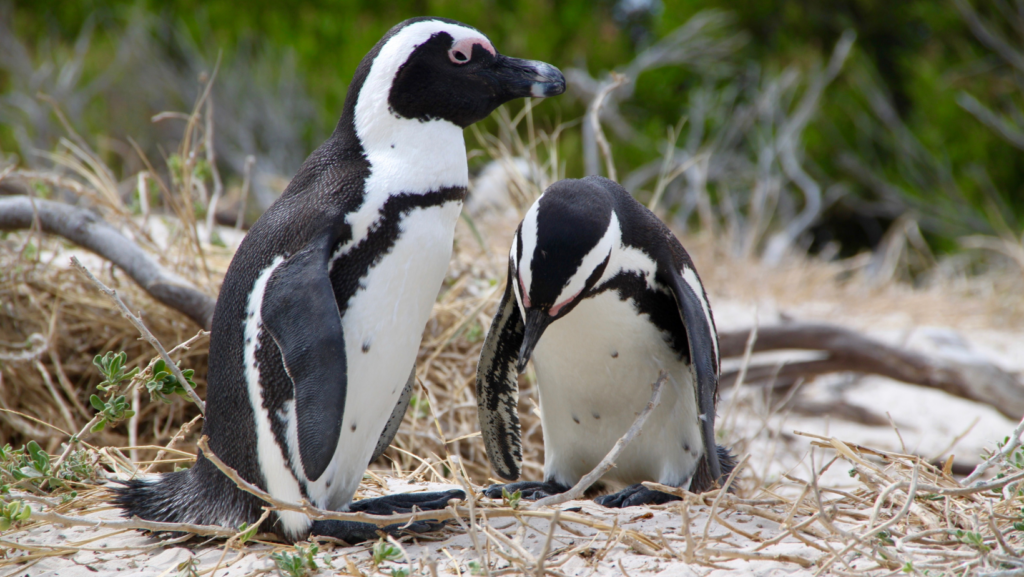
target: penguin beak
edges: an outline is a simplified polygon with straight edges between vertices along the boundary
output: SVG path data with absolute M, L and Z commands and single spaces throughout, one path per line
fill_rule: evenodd
M 523 342 L 520 349 L 517 365 L 517 370 L 520 374 L 525 370 L 526 366 L 532 355 L 533 350 L 548 325 L 552 322 L 553 318 L 545 311 L 534 309 L 527 309 Z
M 496 63 L 490 70 L 499 84 L 504 93 L 501 100 L 506 102 L 515 98 L 534 97 L 549 97 L 561 94 L 565 91 L 566 85 L 564 76 L 556 67 L 543 62 L 513 58 L 502 55 L 498 55 Z

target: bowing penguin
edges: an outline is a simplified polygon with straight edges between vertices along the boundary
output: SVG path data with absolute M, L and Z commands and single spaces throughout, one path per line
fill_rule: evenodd
M 722 482 L 735 464 L 728 450 L 715 444 L 714 429 L 719 363 L 718 339 L 708 299 L 690 257 L 669 229 L 616 182 L 600 177 L 555 182 L 530 208 L 515 234 L 510 252 L 507 286 L 483 346 L 476 382 L 479 418 L 489 460 L 502 479 L 518 480 L 522 461 L 518 412 L 518 377 L 532 356 L 539 390 L 545 454 L 544 481 L 490 486 L 484 494 L 499 499 L 503 488 L 532 500 L 568 490 L 603 459 L 650 399 L 651 387 L 663 370 L 668 378 L 659 403 L 642 430 L 603 479 L 626 488 L 596 500 L 604 506 L 619 507 L 667 502 L 677 497 L 645 488 L 640 482 L 652 481 L 701 493 Z

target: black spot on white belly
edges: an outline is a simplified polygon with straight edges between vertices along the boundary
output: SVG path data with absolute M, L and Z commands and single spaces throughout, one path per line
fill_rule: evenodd
M 619 354 L 618 351 L 613 350 L 611 353 L 611 357 L 614 358 L 618 358 Z
M 683 444 L 683 450 L 687 452 L 690 452 L 691 449 L 689 444 L 685 442 Z
M 595 411 L 592 411 L 592 415 L 594 419 L 598 419 L 598 421 L 601 417 L 599 413 Z
M 368 353 L 370 349 L 371 343 L 368 339 L 367 341 L 366 340 L 362 345 L 362 352 L 364 353 Z
M 576 424 L 580 424 L 580 420 L 577 415 L 573 414 L 572 417 L 572 418 Z
M 352 432 L 355 432 L 357 429 L 357 424 L 353 423 L 350 428 Z

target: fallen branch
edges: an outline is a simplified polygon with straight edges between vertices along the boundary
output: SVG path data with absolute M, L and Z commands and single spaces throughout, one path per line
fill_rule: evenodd
M 156 300 L 169 307 L 184 314 L 206 330 L 210 329 L 215 303 L 215 299 L 196 288 L 187 281 L 164 269 L 139 247 L 91 211 L 57 202 L 20 196 L 0 198 L 0 231 L 32 229 L 36 218 L 43 232 L 60 236 L 105 258 L 123 270 L 142 288 Z
M 58 524 L 69 526 L 84 526 L 88 527 L 127 530 L 133 529 L 157 532 L 184 532 L 207 536 L 231 537 L 238 533 L 237 529 L 223 527 L 211 525 L 200 525 L 184 523 L 170 523 L 149 521 L 141 519 L 136 516 L 128 520 L 104 520 L 62 515 L 57 513 L 32 510 L 30 520 Z
M 660 402 L 661 390 L 667 378 L 667 374 L 663 370 L 652 386 L 652 393 L 650 401 L 637 417 L 634 422 L 624 435 L 614 444 L 612 448 L 596 467 L 577 482 L 572 488 L 565 492 L 540 499 L 533 504 L 534 509 L 545 506 L 551 506 L 581 498 L 588 489 L 611 469 L 622 452 L 642 430 L 644 424 L 650 415 Z
M 806 379 L 833 372 L 853 372 L 879 375 L 907 383 L 941 390 L 952 395 L 987 404 L 1014 420 L 1024 413 L 1024 387 L 1012 376 L 992 366 L 990 372 L 995 378 L 967 380 L 962 370 L 941 360 L 929 358 L 921 354 L 887 345 L 840 326 L 826 324 L 793 323 L 768 327 L 760 327 L 753 348 L 754 352 L 796 349 L 827 352 L 827 358 L 786 364 L 780 368 L 770 365 L 756 365 L 748 367 L 745 382 L 752 383 L 775 378 L 776 386 L 784 386 L 802 378 Z M 719 333 L 721 357 L 737 357 L 743 355 L 750 330 Z M 723 372 L 719 387 L 729 387 L 738 378 L 738 371 Z

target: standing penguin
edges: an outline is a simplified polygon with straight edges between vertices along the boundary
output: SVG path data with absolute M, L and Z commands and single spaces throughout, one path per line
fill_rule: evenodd
M 449 499 L 465 496 L 459 491 L 401 495 L 351 502 L 367 465 L 390 445 L 409 403 L 414 383 L 414 364 L 423 331 L 448 266 L 455 227 L 469 179 L 463 129 L 514 98 L 554 96 L 564 91 L 564 78 L 556 68 L 544 63 L 501 56 L 482 33 L 459 22 L 437 18 L 414 18 L 392 28 L 363 59 L 352 79 L 340 121 L 331 137 L 308 157 L 279 200 L 254 224 L 237 251 L 225 276 L 213 319 L 204 432 L 214 453 L 243 477 L 279 499 L 295 502 L 305 499 L 320 508 L 385 514 L 443 508 Z M 234 527 L 258 521 L 264 502 L 240 490 L 201 454 L 190 470 L 132 481 L 117 489 L 116 501 L 127 517 Z M 271 517 L 272 529 L 287 540 L 299 540 L 312 533 L 354 542 L 376 537 L 373 524 L 312 520 L 301 513 L 282 511 Z
M 610 507 L 663 503 L 676 497 L 644 488 L 641 481 L 654 481 L 699 492 L 711 489 L 730 472 L 735 463 L 727 450 L 714 444 L 714 424 L 719 365 L 718 339 L 708 299 L 687 252 L 664 224 L 614 181 L 599 177 L 555 182 L 530 208 L 512 240 L 506 289 L 483 347 L 476 384 L 480 422 L 489 459 L 501 478 L 518 479 L 522 460 L 518 414 L 518 377 L 533 354 L 539 391 L 545 450 L 545 481 L 495 485 L 484 491 L 488 497 L 501 497 L 503 488 L 532 500 L 567 490 L 595 467 L 627 430 L 650 398 L 652 385 L 662 370 L 669 376 L 658 406 L 648 419 L 640 437 L 634 440 L 604 479 L 630 486 L 596 501 Z

